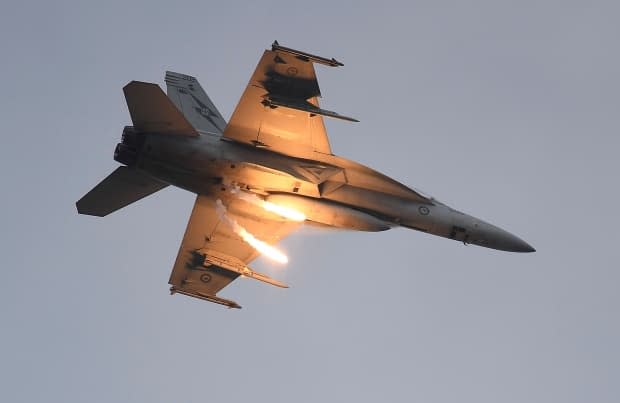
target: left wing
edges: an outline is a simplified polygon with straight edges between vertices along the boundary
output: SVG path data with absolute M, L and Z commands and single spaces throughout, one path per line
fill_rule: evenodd
M 196 200 L 169 282 L 172 286 L 171 293 L 180 293 L 224 305 L 233 308 L 242 308 L 235 302 L 215 295 L 224 287 L 241 275 L 281 287 L 287 287 L 283 283 L 249 269 L 246 265 L 260 254 L 256 250 L 237 235 L 230 224 L 231 219 L 259 239 L 269 244 L 274 244 L 298 227 L 300 223 L 287 221 L 239 199 L 230 197 L 222 200 L 226 206 L 225 218 L 222 211 L 217 211 L 215 198 L 199 194 Z
M 316 76 L 313 63 L 318 63 L 330 66 L 343 66 L 340 62 L 281 46 L 275 41 L 271 50 L 265 50 L 224 132 L 224 137 L 237 141 L 250 144 L 286 154 L 299 156 L 314 152 L 332 154 L 322 116 L 327 116 L 352 121 L 357 120 L 319 107 L 318 99 L 321 95 Z

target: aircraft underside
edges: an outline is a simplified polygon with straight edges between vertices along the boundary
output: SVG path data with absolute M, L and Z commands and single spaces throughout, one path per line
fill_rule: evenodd
M 123 89 L 134 126 L 126 126 L 113 157 L 123 165 L 77 202 L 78 213 L 104 216 L 171 185 L 196 193 L 197 197 L 170 279 L 171 291 L 239 309 L 238 304 L 216 294 L 240 275 L 280 287 L 287 287 L 282 283 L 246 266 L 261 253 L 284 265 L 288 259 L 274 244 L 306 222 L 324 227 L 362 231 L 381 231 L 400 226 L 479 246 L 514 252 L 533 252 L 533 248 L 521 239 L 497 227 L 453 209 L 382 174 L 355 162 L 336 156 L 332 153 L 323 122 L 323 116 L 352 121 L 357 120 L 319 107 L 318 100 L 320 93 L 313 65 L 341 66 L 341 62 L 284 47 L 275 42 L 271 50 L 265 51 L 230 121 L 227 123 L 194 77 L 172 72 L 166 73 L 167 95 L 155 84 L 132 81 Z

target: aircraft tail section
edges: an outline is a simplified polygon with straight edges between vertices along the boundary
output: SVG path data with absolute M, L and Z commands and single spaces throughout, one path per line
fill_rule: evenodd
M 218 134 L 222 134 L 226 126 L 226 122 L 222 116 L 195 77 L 170 71 L 167 71 L 165 78 L 168 96 L 177 107 L 197 130 Z
M 133 124 L 134 128 L 140 132 L 160 134 L 171 134 L 193 136 L 198 136 L 196 130 L 157 84 L 134 81 L 132 81 L 123 88 L 124 93 Z
M 166 187 L 168 184 L 160 181 L 142 172 L 132 168 L 122 166 L 118 168 L 96 186 L 76 203 L 78 213 L 88 215 L 103 217 Z

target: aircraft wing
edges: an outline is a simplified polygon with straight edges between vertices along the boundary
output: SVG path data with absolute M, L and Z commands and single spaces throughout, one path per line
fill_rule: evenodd
M 352 121 L 357 120 L 319 107 L 318 99 L 321 95 L 314 68 L 314 63 L 332 66 L 342 66 L 340 62 L 284 47 L 275 42 L 270 50 L 266 50 L 259 62 L 224 132 L 224 138 L 254 145 L 290 155 L 301 156 L 313 152 L 332 154 L 322 115 Z
M 236 198 L 222 199 L 225 206 L 225 213 L 218 209 L 215 197 L 198 195 L 169 281 L 171 285 L 171 292 L 183 294 L 224 305 L 233 308 L 241 308 L 236 302 L 216 296 L 218 292 L 241 275 L 281 287 L 287 287 L 283 283 L 248 268 L 247 264 L 260 254 L 247 243 L 233 230 L 233 226 L 242 227 L 258 239 L 270 245 L 274 244 L 297 228 L 301 223 L 284 220 L 247 202 Z

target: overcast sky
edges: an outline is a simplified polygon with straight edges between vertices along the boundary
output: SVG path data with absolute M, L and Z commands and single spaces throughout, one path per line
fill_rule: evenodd
M 2 143 L 0 148 L 2 287 L 0 295 L 0 391 L 5 402 L 306 402 L 357 401 L 511 403 L 620 402 L 619 190 L 620 68 L 620 7 L 617 1 L 498 1 L 322 2 L 265 1 L 249 2 L 32 2 L 8 0 L 0 8 L 0 50 Z M 263 50 L 276 38 L 283 44 L 343 61 L 344 68 L 316 67 L 325 108 L 359 118 L 360 124 L 327 120 L 333 152 L 363 163 L 434 196 L 452 206 L 517 234 L 538 249 L 535 254 L 512 254 L 471 246 L 403 229 L 374 234 L 302 230 L 281 243 L 291 262 L 282 270 L 260 258 L 252 266 L 292 285 L 287 291 L 241 278 L 220 293 L 245 307 L 237 311 L 179 295 L 169 296 L 167 282 L 195 197 L 172 187 L 103 219 L 77 215 L 74 202 L 118 165 L 111 157 L 124 125 L 131 124 L 121 89 L 131 79 L 162 83 L 167 68 L 196 76 L 226 118 L 230 116 Z

